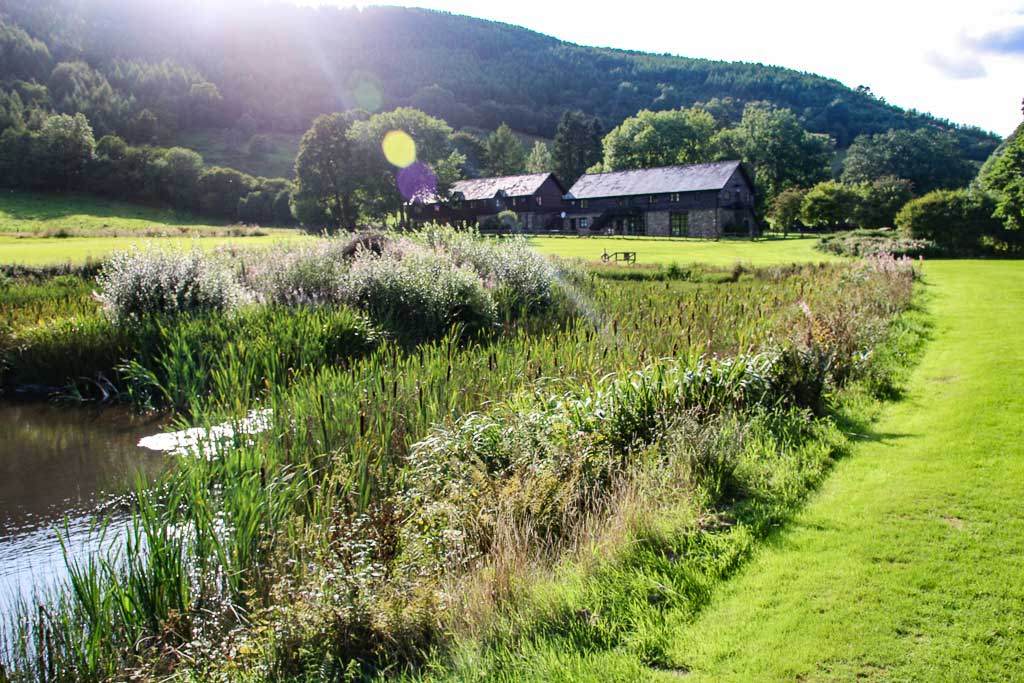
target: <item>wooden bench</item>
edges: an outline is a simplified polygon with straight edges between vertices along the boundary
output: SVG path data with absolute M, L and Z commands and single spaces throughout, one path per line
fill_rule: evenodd
M 619 262 L 636 263 L 636 252 L 632 251 L 622 251 L 620 252 L 614 252 L 610 254 L 606 252 L 603 253 L 601 257 L 602 261 L 607 263 L 612 261 Z

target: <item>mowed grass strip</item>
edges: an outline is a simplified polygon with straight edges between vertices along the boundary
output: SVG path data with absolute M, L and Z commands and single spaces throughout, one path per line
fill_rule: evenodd
M 906 399 L 891 408 L 839 466 L 815 499 L 738 578 L 730 582 L 697 621 L 678 632 L 672 659 L 688 681 L 1024 681 L 1024 344 L 1024 262 L 938 262 L 925 264 L 935 318 L 934 339 L 913 376 Z
M 538 237 L 530 240 L 530 244 L 543 253 L 569 258 L 579 258 L 585 261 L 600 261 L 603 252 L 610 253 L 629 251 L 635 252 L 637 265 L 657 264 L 661 265 L 701 263 L 716 266 L 732 266 L 738 263 L 756 266 L 764 266 L 791 263 L 812 263 L 841 261 L 841 257 L 814 250 L 818 238 L 809 237 L 773 238 L 757 240 L 737 239 L 725 239 L 717 241 L 683 238 L 619 237 Z
M 290 232 L 277 232 L 263 236 L 231 237 L 215 236 L 198 238 L 180 237 L 155 238 L 109 237 L 29 238 L 20 238 L 0 235 L 0 264 L 14 264 L 34 266 L 66 263 L 79 264 L 101 259 L 113 252 L 128 250 L 134 247 L 158 246 L 165 245 L 170 248 L 184 249 L 195 248 L 206 250 L 228 245 L 251 247 L 273 244 L 282 241 L 308 239 L 300 233 Z

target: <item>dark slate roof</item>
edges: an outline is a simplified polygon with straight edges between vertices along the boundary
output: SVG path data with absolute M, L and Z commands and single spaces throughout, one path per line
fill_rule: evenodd
M 724 161 L 720 162 L 620 171 L 607 173 L 583 175 L 570 189 L 567 198 L 584 199 L 668 193 L 721 190 L 740 165 L 740 161 Z
M 451 193 L 461 193 L 464 200 L 470 201 L 475 200 L 492 199 L 502 190 L 507 197 L 532 196 L 551 175 L 550 173 L 539 173 L 535 174 L 463 180 L 455 182 L 452 187 Z

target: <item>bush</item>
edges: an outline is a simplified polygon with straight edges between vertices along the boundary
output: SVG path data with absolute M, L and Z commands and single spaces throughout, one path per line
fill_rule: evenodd
M 347 265 L 345 261 L 346 245 L 337 240 L 318 240 L 312 244 L 288 245 L 257 253 L 254 264 L 243 267 L 246 284 L 266 302 L 283 305 L 304 305 L 334 303 L 342 301 L 342 284 Z
M 549 309 L 557 299 L 559 275 L 557 268 L 546 258 L 530 248 L 524 239 L 520 238 L 502 240 L 482 239 L 477 233 L 457 231 L 449 227 L 432 226 L 421 233 L 428 245 L 447 252 L 457 265 L 469 267 L 476 271 L 491 290 L 503 317 L 512 316 L 521 312 L 538 312 Z
M 446 256 L 439 254 L 412 254 L 399 258 L 392 254 L 377 255 L 364 251 L 353 263 L 344 280 L 344 298 L 351 305 L 368 313 L 372 319 L 404 341 L 415 342 L 443 335 L 452 325 L 461 324 L 471 333 L 488 328 L 496 322 L 495 304 L 477 274 L 468 269 L 459 267 Z
M 800 188 L 789 188 L 779 193 L 772 201 L 767 216 L 774 230 L 786 233 L 802 227 L 800 220 L 802 205 L 807 191 Z
M 351 259 L 355 257 L 362 251 L 370 252 L 378 255 L 382 254 L 385 248 L 390 241 L 389 236 L 383 233 L 374 231 L 364 231 L 357 234 L 347 240 L 341 252 L 343 257 L 347 259 Z
M 896 256 L 914 257 L 936 253 L 937 245 L 929 240 L 915 239 L 890 230 L 856 230 L 828 235 L 821 238 L 815 246 L 820 251 L 858 258 L 881 254 L 889 254 Z
M 521 231 L 521 226 L 518 216 L 514 211 L 505 210 L 497 214 L 486 217 L 480 221 L 480 228 L 488 230 L 513 231 Z
M 227 265 L 197 251 L 181 252 L 154 249 L 115 253 L 107 262 L 98 278 L 101 291 L 100 298 L 115 320 L 159 313 L 168 314 L 196 311 L 224 311 L 232 309 L 244 299 L 244 292 Z
M 988 195 L 961 190 L 937 190 L 907 203 L 896 217 L 896 225 L 912 238 L 932 241 L 939 247 L 955 255 L 971 255 L 983 250 L 983 239 L 997 237 L 1002 231 L 1002 224 L 992 216 L 996 207 L 993 199 Z
M 858 195 L 854 189 L 833 181 L 825 181 L 811 188 L 804 196 L 801 206 L 801 217 L 804 223 L 810 226 L 833 229 L 849 224 L 854 214 L 858 200 Z

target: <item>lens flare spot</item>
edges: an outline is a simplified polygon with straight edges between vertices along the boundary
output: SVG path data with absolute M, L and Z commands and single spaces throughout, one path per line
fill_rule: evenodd
M 398 188 L 405 200 L 415 203 L 420 203 L 432 201 L 436 199 L 438 180 L 436 175 L 430 167 L 420 162 L 415 162 L 398 171 L 396 180 Z
M 403 131 L 395 130 L 387 133 L 384 137 L 382 143 L 382 148 L 386 158 L 392 164 L 400 168 L 405 168 L 416 162 L 416 148 L 415 143 L 411 137 Z
M 378 112 L 382 108 L 383 102 L 383 97 L 380 89 L 376 84 L 369 80 L 362 80 L 357 83 L 352 91 L 352 95 L 358 108 L 360 108 L 372 113 Z

